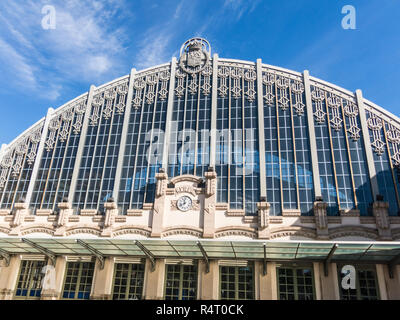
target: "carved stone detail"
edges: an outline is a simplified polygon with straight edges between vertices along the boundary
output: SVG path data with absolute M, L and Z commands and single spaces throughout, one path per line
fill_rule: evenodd
M 373 210 L 373 214 L 376 220 L 376 226 L 378 230 L 379 235 L 382 240 L 391 240 L 392 238 L 390 227 L 389 214 L 388 215 L 389 203 L 387 202 L 379 201 L 375 201 L 372 208 Z
M 270 217 L 269 219 L 270 207 L 270 203 L 265 201 L 263 202 L 259 202 L 257 203 L 258 215 L 258 238 L 263 239 L 268 239 L 270 236 L 269 231 Z
M 9 225 L 13 228 L 20 226 L 24 221 L 25 216 L 29 215 L 29 211 L 28 206 L 26 203 L 15 203 L 15 208 L 12 221 Z
M 317 233 L 317 237 L 321 239 L 327 239 L 328 237 L 328 223 L 327 210 L 326 210 L 328 205 L 326 202 L 320 201 L 315 201 L 314 204 L 313 209 L 315 220 L 316 229 Z

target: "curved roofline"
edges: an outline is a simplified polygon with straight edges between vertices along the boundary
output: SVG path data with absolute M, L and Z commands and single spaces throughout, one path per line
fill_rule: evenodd
M 46 117 L 47 116 L 43 117 L 20 134 L 9 143 L 4 145 L 6 145 L 6 146 L 4 150 L 4 153 L 7 153 L 13 146 L 13 144 L 17 143 L 19 139 L 23 138 L 24 136 L 35 129 L 35 127 L 39 126 L 42 121 L 44 122 Z M 54 110 L 53 108 L 49 108 L 49 109 L 53 109 Z
M 309 79 L 321 84 L 329 87 L 353 98 L 356 99 L 355 93 L 351 91 L 327 81 L 315 77 L 310 75 Z M 400 125 L 400 117 L 395 115 L 377 104 L 363 97 L 364 102 L 384 115 L 388 117 Z M 12 145 L 37 126 L 47 117 L 43 117 L 28 128 L 9 143 L 7 144 L 4 152 L 8 151 Z M 263 63 L 261 59 L 262 68 L 264 67 L 281 72 L 287 73 L 296 76 L 303 76 L 303 72 L 298 72 L 293 70 Z M 58 113 L 72 103 L 80 99 L 89 94 L 89 91 L 86 92 L 73 99 L 70 100 L 53 111 L 53 113 Z M 237 59 L 219 58 L 218 56 L 218 60 L 224 62 L 229 62 L 252 65 L 256 65 L 257 62 Z M 137 75 L 155 69 L 171 65 L 171 61 L 143 69 L 136 72 Z M 115 82 L 128 78 L 130 75 L 128 74 L 112 80 L 95 88 L 95 90 L 101 89 Z M 171 59 L 176 59 L 176 56 Z

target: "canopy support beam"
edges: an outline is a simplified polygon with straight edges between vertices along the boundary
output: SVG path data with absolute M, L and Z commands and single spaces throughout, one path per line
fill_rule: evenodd
M 263 274 L 264 276 L 267 275 L 267 261 L 266 246 L 267 246 L 265 242 L 263 245 L 264 256 L 263 261 Z
M 2 249 L 0 249 L 0 257 L 2 257 L 5 261 L 6 262 L 5 265 L 7 268 L 10 264 L 10 254 L 6 251 Z
M 77 239 L 77 243 L 84 247 L 85 248 L 93 254 L 98 260 L 100 264 L 100 270 L 102 270 L 104 269 L 105 257 L 104 255 L 99 252 L 99 251 L 83 241 L 79 239 Z
M 201 251 L 205 262 L 206 264 L 206 273 L 209 273 L 210 271 L 209 258 L 204 248 L 200 242 L 198 240 L 197 244 Z
M 388 263 L 388 268 L 390 280 L 394 278 L 394 269 L 397 264 L 400 264 L 400 254 L 395 257 Z
M 329 273 L 329 264 L 332 258 L 332 257 L 338 246 L 338 244 L 334 244 L 329 253 L 327 257 L 324 262 L 324 273 L 325 277 L 328 277 Z
M 150 260 L 151 264 L 151 272 L 154 272 L 155 270 L 155 258 L 153 254 L 139 241 L 135 241 L 135 243 L 140 249 L 147 257 Z
M 34 242 L 30 240 L 23 238 L 22 237 L 22 242 L 29 244 L 29 245 L 37 250 L 41 253 L 45 255 L 50 261 L 53 266 L 55 266 L 56 260 L 56 254 L 48 249 L 42 246 L 41 246 Z

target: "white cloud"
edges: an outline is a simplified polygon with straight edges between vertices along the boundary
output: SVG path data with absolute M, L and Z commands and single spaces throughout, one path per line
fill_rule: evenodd
M 153 30 L 147 34 L 141 42 L 140 49 L 136 57 L 136 60 L 134 65 L 138 70 L 143 69 L 163 63 L 167 62 L 170 58 L 167 53 L 167 49 L 171 38 L 171 35 L 167 32 L 163 32 L 160 34 L 156 31 Z
M 41 10 L 44 5 L 49 4 L 49 1 L 35 1 L 29 0 L 18 4 L 13 1 L 0 2 L 0 58 L 3 64 L 3 68 L 7 68 L 16 82 L 28 83 L 30 90 L 40 93 L 45 90 L 47 99 L 56 99 L 65 81 L 78 79 L 92 83 L 103 81 L 107 72 L 107 80 L 116 74 L 120 74 L 124 64 L 123 59 L 118 59 L 124 52 L 125 31 L 118 24 L 118 20 L 121 16 L 120 10 L 124 4 L 125 0 L 94 0 L 89 2 L 77 0 L 53 0 L 50 5 L 54 6 L 56 10 L 56 30 L 45 30 L 41 28 L 41 21 L 43 17 Z M 49 84 L 49 79 L 55 79 L 54 74 L 57 74 L 56 83 Z

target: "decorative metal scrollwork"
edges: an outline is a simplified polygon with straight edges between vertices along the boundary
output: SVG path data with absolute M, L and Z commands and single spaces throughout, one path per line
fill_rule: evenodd
M 146 84 L 143 78 L 137 78 L 139 79 L 135 79 L 133 86 L 133 87 L 135 91 L 134 97 L 132 101 L 132 104 L 135 109 L 137 109 L 141 107 L 142 101 L 143 89 L 145 88 Z
M 288 93 L 287 90 L 291 81 L 287 78 L 283 77 L 278 77 L 276 80 L 276 84 L 278 91 L 278 106 L 284 111 L 288 109 L 290 100 L 288 97 Z
M 344 113 L 347 118 L 348 116 L 349 122 L 349 127 L 347 131 L 350 135 L 350 136 L 353 141 L 357 141 L 360 137 L 360 129 L 358 128 L 357 119 L 359 112 L 358 106 L 348 101 L 344 107 Z
M 58 115 L 56 118 L 50 121 L 48 129 L 49 132 L 48 137 L 45 143 L 45 149 L 49 152 L 54 148 L 56 139 L 56 133 L 59 128 L 60 128 L 61 122 L 61 120 Z
M 257 77 L 257 75 L 254 69 L 249 69 L 244 72 L 244 78 L 247 82 L 248 80 L 248 89 L 245 93 L 246 96 L 249 101 L 254 101 L 256 97 L 255 85 L 255 81 Z
M 264 84 L 266 88 L 266 93 L 263 97 L 266 104 L 269 105 L 273 105 L 274 103 L 275 94 L 274 93 L 275 75 L 271 73 L 264 73 L 262 79 Z
M 384 152 L 384 148 L 385 144 L 382 140 L 381 134 L 381 130 L 383 126 L 382 120 L 372 113 L 370 113 L 370 117 L 367 121 L 368 128 L 372 131 L 373 137 L 373 141 L 371 144 L 375 153 L 381 156 Z
M 105 106 L 103 110 L 103 118 L 106 120 L 110 119 L 112 117 L 114 101 L 117 95 L 117 92 L 116 87 L 112 87 L 114 88 L 109 89 L 104 92 L 104 98 L 106 102 Z
M 330 121 L 331 126 L 335 131 L 339 131 L 342 127 L 342 123 L 343 121 L 340 115 L 340 111 L 339 110 L 341 106 L 341 98 L 332 94 L 327 98 L 328 106 L 331 110 L 332 114 Z
M 325 98 L 325 92 L 320 89 L 317 87 L 311 92 L 311 96 L 314 101 L 315 101 L 316 111 L 314 112 L 314 116 L 317 123 L 324 123 L 325 121 L 325 117 L 326 113 L 323 110 L 323 102 Z
M 159 94 L 159 99 L 162 101 L 166 100 L 168 95 L 168 87 L 167 89 L 169 79 L 170 77 L 170 72 L 168 71 L 161 71 L 159 75 L 159 78 L 161 82 L 161 87 L 158 94 Z
M 226 97 L 228 93 L 228 89 L 227 80 L 229 77 L 230 71 L 228 67 L 223 66 L 219 68 L 218 69 L 218 76 L 220 79 L 220 85 L 218 89 L 219 96 L 224 98 Z
M 211 78 L 213 71 L 212 67 L 210 63 L 207 63 L 207 64 L 201 73 L 203 77 L 203 84 L 201 87 L 204 96 L 208 96 L 210 94 L 211 90 Z
M 179 98 L 181 98 L 184 94 L 185 89 L 184 86 L 184 80 L 186 76 L 186 74 L 179 68 L 177 68 L 176 72 L 177 84 L 175 90 L 175 95 Z
M 304 87 L 303 83 L 299 81 L 293 81 L 291 85 L 291 89 L 293 93 L 294 97 L 293 102 L 293 107 L 296 113 L 300 116 L 304 114 L 305 103 L 304 105 L 303 100 Z
M 386 137 L 392 147 L 392 151 L 393 153 L 391 156 L 392 161 L 395 166 L 400 166 L 400 130 L 392 125 L 393 124 L 387 124 L 388 129 L 386 132 Z
M 93 126 L 98 124 L 98 120 L 100 119 L 99 111 L 102 106 L 104 102 L 104 99 L 100 93 L 93 98 L 92 104 L 93 110 L 92 108 L 92 113 L 90 117 L 90 125 L 92 125 Z

